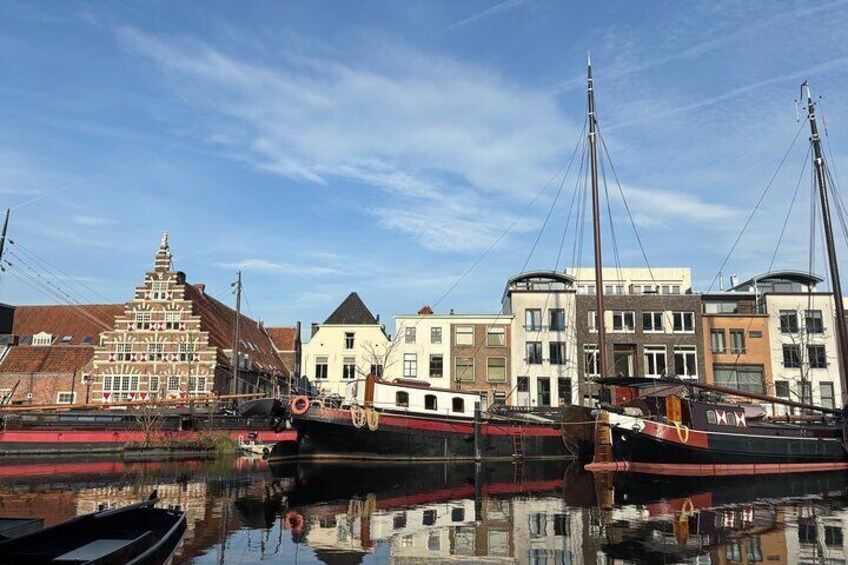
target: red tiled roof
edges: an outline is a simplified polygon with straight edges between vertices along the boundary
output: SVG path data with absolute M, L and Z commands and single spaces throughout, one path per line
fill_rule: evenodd
M 232 349 L 232 344 L 236 314 L 234 310 L 201 291 L 191 284 L 185 284 L 185 298 L 192 301 L 193 312 L 201 317 L 201 328 L 209 333 L 210 344 L 218 348 L 218 360 L 222 365 L 230 366 L 230 360 L 222 351 Z M 239 351 L 252 359 L 255 371 L 285 376 L 289 374 L 288 368 L 277 353 L 269 335 L 258 322 L 242 314 L 239 325 L 240 338 Z M 248 347 L 248 343 L 254 344 L 258 350 Z
M 89 346 L 33 346 L 27 347 L 11 346 L 0 364 L 0 373 L 13 374 L 48 373 L 69 373 L 83 370 L 91 361 L 94 354 L 94 348 Z
M 124 313 L 124 304 L 95 304 L 78 306 L 62 305 L 28 306 L 17 306 L 14 311 L 13 332 L 19 338 L 45 332 L 53 335 L 54 343 L 58 345 L 64 336 L 71 336 L 71 341 L 61 345 L 80 345 L 86 336 L 92 336 L 92 343 L 97 343 L 96 337 L 102 332 L 114 329 L 114 318 Z
M 270 327 L 266 330 L 275 346 L 278 351 L 295 351 L 295 340 L 297 328 L 296 326 L 292 327 Z

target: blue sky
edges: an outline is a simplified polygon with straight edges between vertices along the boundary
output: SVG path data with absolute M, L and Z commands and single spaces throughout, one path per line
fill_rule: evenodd
M 352 289 L 385 318 L 435 303 L 514 221 L 516 225 L 438 305 L 437 310 L 496 312 L 506 278 L 521 269 L 551 206 L 585 119 L 585 53 L 592 51 L 600 123 L 652 266 L 691 265 L 698 290 L 706 290 L 759 195 L 798 130 L 794 102 L 802 79 L 809 78 L 827 119 L 836 172 L 847 170 L 848 116 L 844 95 L 848 86 L 847 2 L 638 2 L 569 3 L 541 0 L 474 1 L 455 2 L 3 2 L 0 10 L 0 206 L 13 208 L 11 237 L 23 248 L 62 270 L 51 282 L 81 301 L 125 301 L 150 265 L 163 229 L 170 231 L 176 266 L 224 301 L 237 268 L 244 271 L 249 313 L 275 324 L 323 320 Z M 806 155 L 804 131 L 726 269 L 744 277 L 767 269 Z M 805 177 L 774 267 L 807 269 L 809 178 Z M 554 268 L 576 182 L 575 163 L 527 268 Z M 619 200 L 612 201 L 621 264 L 644 265 Z M 53 302 L 9 272 L 3 279 L 0 301 L 19 304 Z M 576 262 L 574 230 L 567 232 L 559 266 Z

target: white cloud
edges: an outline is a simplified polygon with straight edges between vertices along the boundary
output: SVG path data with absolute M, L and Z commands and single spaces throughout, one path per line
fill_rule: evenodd
M 738 217 L 739 212 L 726 206 L 706 202 L 698 196 L 689 193 L 624 186 L 622 189 L 638 223 L 647 225 L 678 224 L 682 221 L 704 223 L 731 220 Z
M 234 57 L 197 40 L 176 40 L 125 27 L 118 30 L 118 38 L 128 50 L 157 62 L 177 89 L 201 92 L 209 106 L 217 109 L 215 129 L 202 137 L 220 143 L 232 156 L 260 169 L 295 180 L 318 184 L 347 181 L 381 190 L 380 205 L 368 205 L 383 221 L 381 225 L 413 236 L 430 248 L 467 250 L 487 245 L 493 217 L 503 218 L 503 209 L 528 200 L 560 165 L 577 131 L 564 116 L 552 94 L 536 92 L 508 82 L 495 73 L 441 57 L 430 57 L 395 45 L 368 59 L 368 68 L 311 57 L 287 55 L 287 60 L 271 66 Z M 458 216 L 472 236 L 459 244 L 453 238 L 459 232 L 445 225 L 427 226 L 417 212 L 400 221 L 387 210 L 463 206 L 470 196 L 475 200 L 475 213 Z M 425 233 L 430 226 L 440 231 L 429 236 Z

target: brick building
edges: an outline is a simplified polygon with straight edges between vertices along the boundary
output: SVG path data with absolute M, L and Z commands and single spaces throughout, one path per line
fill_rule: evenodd
M 155 256 L 154 269 L 146 273 L 143 283 L 135 289 L 134 298 L 116 315 L 109 331 L 103 332 L 95 349 L 92 372 L 94 382 L 91 393 L 92 400 L 105 402 L 153 397 L 176 398 L 199 395 L 256 392 L 274 393 L 285 384 L 289 373 L 263 325 L 243 315 L 239 318 L 239 333 L 238 356 L 233 355 L 233 340 L 236 317 L 234 310 L 205 293 L 205 285 L 187 283 L 185 273 L 174 271 L 166 232 Z M 239 380 L 233 383 L 233 357 L 239 362 Z
M 4 325 L 0 329 L 0 402 L 4 399 L 13 404 L 46 404 L 84 402 L 89 398 L 95 346 L 99 342 L 101 333 L 113 326 L 115 318 L 123 309 L 122 305 L 100 304 L 77 306 L 2 306 Z
M 277 353 L 281 358 L 292 375 L 301 375 L 301 353 L 302 355 L 301 330 L 299 321 L 295 326 L 273 327 L 268 327 L 267 331 L 272 341 Z

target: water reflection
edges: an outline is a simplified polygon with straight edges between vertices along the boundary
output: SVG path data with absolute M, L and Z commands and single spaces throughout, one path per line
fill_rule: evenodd
M 178 504 L 187 510 L 189 530 L 178 552 L 177 563 L 251 563 L 264 560 L 287 563 L 411 563 L 426 562 L 559 564 L 656 563 L 846 563 L 848 552 L 844 533 L 848 527 L 848 476 L 843 473 L 749 479 L 677 480 L 621 475 L 595 477 L 576 466 L 553 462 L 516 464 L 305 464 L 269 465 L 266 461 L 241 459 L 171 464 L 127 464 L 104 461 L 37 463 L 4 461 L 0 467 L 0 516 L 43 517 L 47 525 L 93 510 L 100 504 L 117 506 L 141 499 L 155 487 L 166 505 Z

